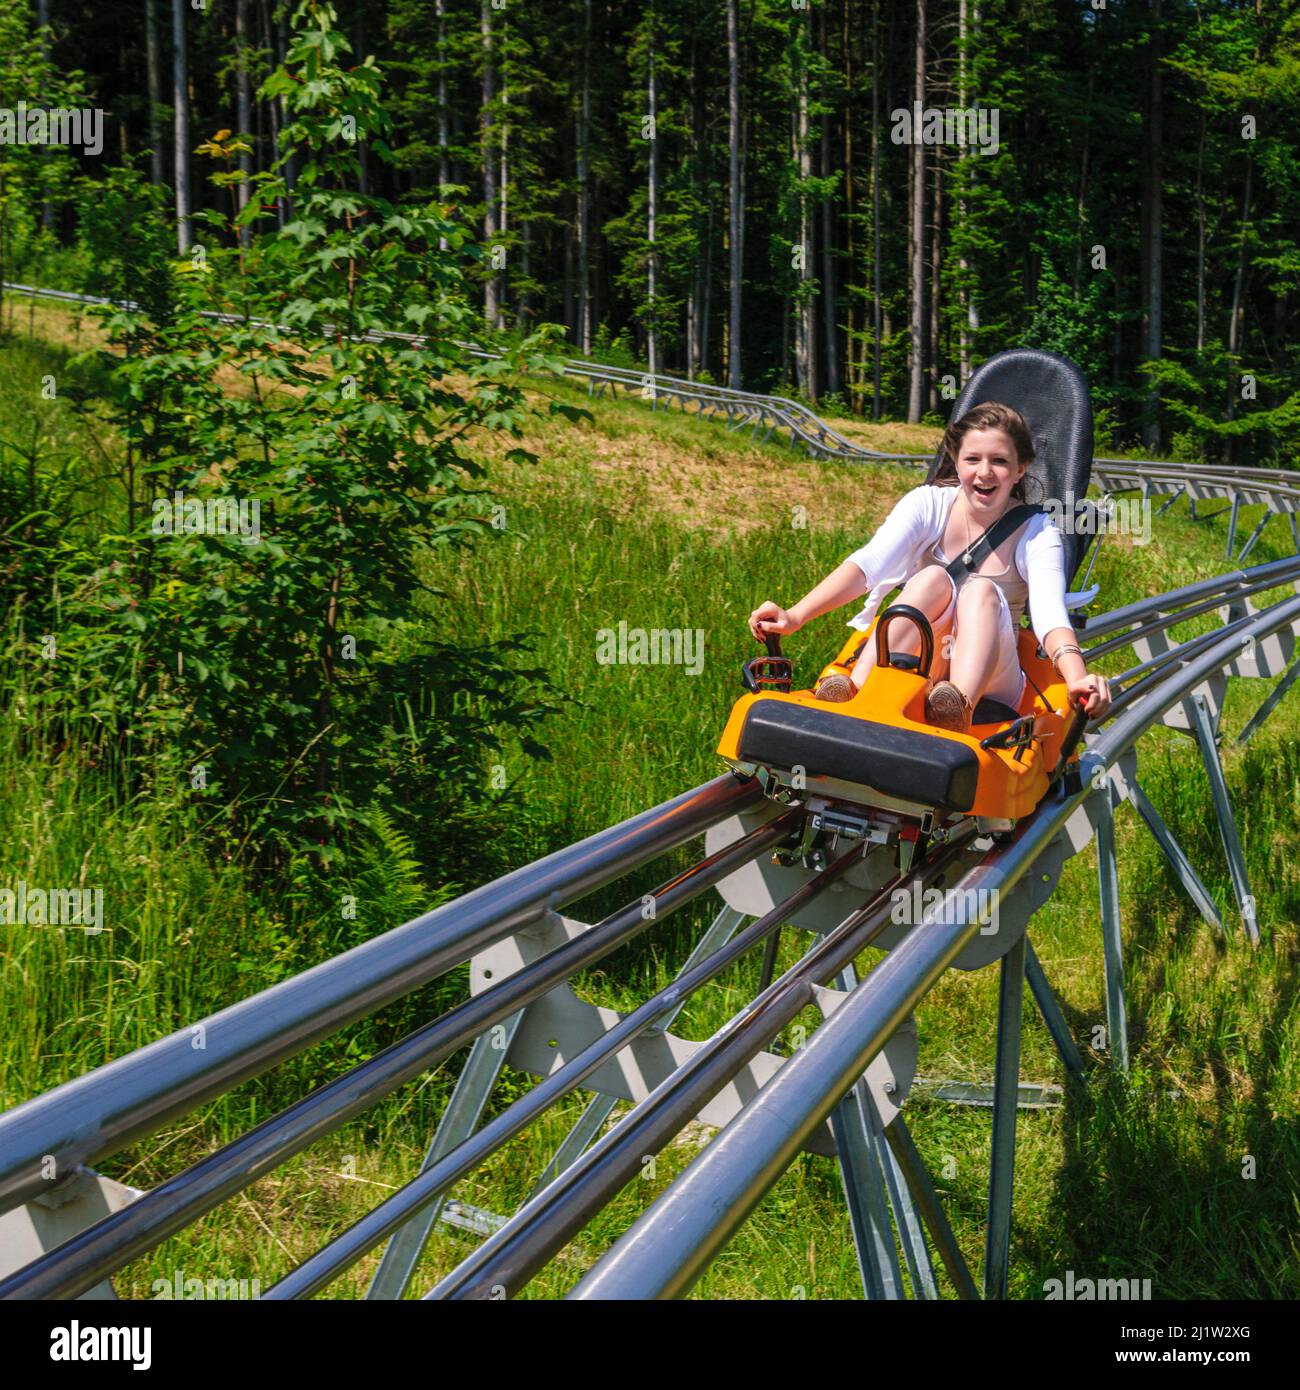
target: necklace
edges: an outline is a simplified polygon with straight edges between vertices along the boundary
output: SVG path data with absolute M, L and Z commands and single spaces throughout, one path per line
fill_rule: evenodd
M 968 510 L 964 510 L 963 519 L 965 526 L 967 543 L 965 552 L 962 557 L 963 563 L 969 566 L 973 561 L 973 551 L 974 541 L 971 534 L 970 519 Z M 965 503 L 965 496 L 960 499 Z

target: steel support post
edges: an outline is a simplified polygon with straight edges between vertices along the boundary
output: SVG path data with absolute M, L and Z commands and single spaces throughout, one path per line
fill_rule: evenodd
M 1017 1123 L 1022 1010 L 1028 937 L 1023 936 L 1001 960 L 995 1071 L 995 1085 L 984 1272 L 984 1298 L 1005 1299 L 1007 1295 L 1015 1153 L 1015 1128 Z
M 1241 493 L 1234 490 L 1232 498 L 1225 554 L 1227 558 L 1231 558 L 1235 540 L 1241 501 Z
M 1243 856 L 1214 734 L 1213 724 L 1204 697 L 1194 693 L 1184 703 L 1194 733 L 1200 745 L 1231 878 L 1246 931 L 1253 945 L 1259 945 L 1259 936 L 1254 899 L 1250 892 Z
M 1272 511 L 1266 511 L 1264 515 L 1254 529 L 1242 548 L 1237 558 L 1237 563 L 1242 564 L 1261 535 L 1272 515 Z
M 1071 1033 L 1058 1000 L 1030 943 L 1027 947 L 1026 974 L 1033 996 L 1069 1076 L 1082 1081 L 1086 1079 L 1083 1058 Z
M 1236 743 L 1239 747 L 1245 744 L 1268 718 L 1300 675 L 1300 656 L 1284 674 L 1237 737 Z
M 890 1300 L 903 1298 L 902 1278 L 883 1186 L 883 1177 L 867 1135 L 867 1124 L 862 1108 L 862 1096 L 867 1084 L 860 1079 L 836 1106 L 831 1115 L 831 1124 L 865 1297 L 869 1300 Z
M 1186 486 L 1182 484 L 1156 512 L 1157 517 L 1162 516 L 1173 507 L 1176 503 L 1184 494 L 1186 490 Z M 1194 510 L 1194 498 L 1192 504 Z
M 1128 1071 L 1128 1049 L 1122 942 L 1119 906 L 1118 879 L 1114 835 L 1114 821 L 1109 782 L 1098 793 L 1098 820 L 1096 836 L 1107 1016 L 1107 1044 L 1119 1070 Z
M 593 1097 L 540 1176 L 529 1195 L 530 1200 L 576 1160 L 596 1137 L 618 1102 L 616 1097 L 598 1094 Z M 679 980 L 697 964 L 725 944 L 745 920 L 745 914 L 725 906 L 699 940 L 677 975 Z M 665 1033 L 685 1003 L 684 998 L 681 1003 L 664 1014 L 645 1030 L 646 1035 Z
M 894 1152 L 886 1140 L 880 1115 L 869 1092 L 866 1097 L 865 1114 L 871 1141 L 883 1171 L 899 1240 L 911 1281 L 914 1299 L 931 1302 L 938 1298 L 933 1265 L 926 1242 L 924 1226 Z
M 978 1300 L 980 1295 L 945 1214 L 938 1194 L 903 1117 L 900 1112 L 884 1131 L 891 1153 L 902 1175 L 915 1206 L 923 1219 L 942 1262 L 961 1300 Z
M 521 1010 L 503 1024 L 501 1035 L 491 1029 L 477 1037 L 421 1164 L 422 1172 L 471 1135 L 477 1126 L 503 1066 L 508 1049 L 526 1010 Z M 365 1296 L 368 1300 L 401 1300 L 445 1199 L 445 1192 L 417 1213 L 391 1237 Z
M 882 1156 L 873 1135 L 874 1106 L 866 1080 L 861 1077 L 837 1104 L 830 1119 L 865 1297 L 869 1300 L 900 1299 L 905 1295 L 886 1196 Z M 838 974 L 835 987 L 849 994 L 858 983 L 853 965 L 848 965 Z M 898 1214 L 901 1233 L 904 1218 Z
M 1208 924 L 1222 933 L 1223 926 L 1220 914 L 1208 891 L 1175 838 L 1136 780 L 1130 779 L 1130 800 L 1141 816 L 1189 895 Z

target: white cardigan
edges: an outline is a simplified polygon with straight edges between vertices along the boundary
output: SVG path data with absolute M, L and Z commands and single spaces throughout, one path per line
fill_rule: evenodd
M 960 487 L 925 485 L 914 488 L 900 500 L 869 542 L 848 557 L 864 572 L 869 590 L 864 607 L 847 625 L 862 630 L 869 628 L 884 598 L 929 563 L 935 563 L 929 552 L 942 538 Z M 1066 594 L 1062 536 L 1050 516 L 1044 513 L 1032 516 L 1022 529 L 1014 554 L 1015 566 L 1028 585 L 1031 626 L 1040 643 L 1055 628 L 1071 626 L 1067 608 L 1087 602 L 1092 594 Z

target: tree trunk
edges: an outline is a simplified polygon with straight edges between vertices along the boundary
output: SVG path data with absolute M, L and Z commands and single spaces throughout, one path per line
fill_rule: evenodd
M 1204 109 L 1200 116 L 1200 133 L 1198 145 L 1196 187 L 1197 229 L 1196 287 L 1197 319 L 1196 348 L 1198 353 L 1204 349 L 1205 341 L 1205 278 L 1206 256 L 1206 213 L 1203 182 L 1207 122 Z
M 499 180 L 500 194 L 500 210 L 499 233 L 504 240 L 508 232 L 509 162 L 509 112 L 508 108 L 509 94 L 508 83 L 505 76 L 503 54 L 503 77 L 501 91 L 501 159 Z M 503 273 L 501 277 L 498 295 L 497 318 L 495 326 L 499 332 L 505 329 L 505 308 L 507 276 Z
M 525 333 L 531 330 L 533 315 L 531 285 L 531 261 L 532 225 L 530 221 L 521 219 L 521 275 L 523 287 L 520 293 L 517 323 L 521 331 Z
M 919 138 L 920 132 L 914 129 L 909 192 L 910 198 L 910 355 L 908 423 L 920 421 L 923 398 L 924 271 L 924 186 L 925 182 L 924 147 Z M 925 104 L 925 54 L 926 0 L 917 0 L 914 60 L 914 103 L 923 111 Z
M 648 245 L 647 286 L 647 354 L 651 376 L 657 375 L 660 369 L 657 327 L 657 270 L 656 224 L 658 193 L 658 176 L 657 97 L 655 65 L 655 12 L 652 4 L 649 13 L 648 65 L 648 111 L 650 130 L 650 143 L 648 177 L 647 239 Z
M 436 83 L 439 197 L 444 196 L 442 191 L 450 181 L 448 161 L 448 98 L 446 60 L 445 10 L 446 0 L 436 0 L 436 44 L 438 71 Z M 439 236 L 439 250 L 445 252 L 449 248 L 446 236 Z
M 959 154 L 959 196 L 957 202 L 956 232 L 962 249 L 958 259 L 959 303 L 961 314 L 959 319 L 958 346 L 960 384 L 964 385 L 970 373 L 970 343 L 965 314 L 969 293 L 966 277 L 968 265 L 965 255 L 965 240 L 968 229 L 967 215 L 968 207 L 965 190 L 969 156 Z M 957 103 L 959 110 L 967 110 L 967 90 L 968 0 L 958 0 L 958 74 Z
M 151 180 L 156 186 L 165 183 L 163 156 L 163 136 L 160 112 L 163 96 L 160 48 L 157 12 L 157 0 L 145 0 L 145 17 L 148 101 L 148 128 L 151 151 Z
M 727 382 L 732 389 L 742 389 L 741 365 L 744 219 L 742 130 L 740 72 L 739 0 L 727 0 L 729 177 L 728 204 L 729 304 L 727 332 Z
M 1163 248 L 1162 151 L 1162 72 L 1160 64 L 1162 0 L 1152 0 L 1152 26 L 1149 50 L 1149 94 L 1144 145 L 1143 254 L 1143 356 L 1149 360 L 1159 359 L 1162 351 Z M 1142 430 L 1143 445 L 1154 453 L 1160 448 L 1159 385 L 1153 382 L 1149 388 Z
M 237 133 L 246 143 L 251 137 L 253 123 L 251 108 L 251 84 L 248 63 L 248 0 L 237 0 L 236 8 L 237 78 Z M 249 200 L 249 180 L 252 174 L 251 152 L 245 151 L 239 155 L 239 165 L 242 177 L 237 189 L 239 211 L 243 212 Z M 251 228 L 244 226 L 239 231 L 240 244 L 246 248 L 251 244 Z
M 853 55 L 849 0 L 841 0 L 841 41 L 844 65 L 846 105 L 842 121 L 845 213 L 844 219 L 845 231 L 844 264 L 846 268 L 846 280 L 851 284 L 856 264 L 854 167 L 852 136 L 855 93 Z M 858 299 L 851 293 L 846 296 L 845 351 L 843 375 L 848 385 L 851 411 L 861 411 L 861 383 L 855 349 L 859 342 L 856 331 Z
M 563 297 L 563 320 L 571 342 L 576 338 L 574 307 L 575 256 L 575 236 L 573 226 L 566 225 L 562 228 L 564 241 Z
M 1089 68 L 1083 127 L 1084 131 L 1079 180 L 1076 198 L 1076 250 L 1073 292 L 1077 302 L 1081 291 L 1084 253 L 1085 212 L 1090 153 L 1090 140 L 1092 127 L 1091 114 L 1095 81 L 1095 73 L 1090 64 Z
M 187 80 L 185 25 L 186 0 L 172 0 L 172 18 L 174 51 L 173 76 L 175 199 L 178 253 L 183 256 L 189 249 L 192 241 L 189 219 L 191 214 L 189 168 L 190 137 L 189 132 L 189 100 Z
M 880 420 L 881 411 L 882 294 L 881 289 L 882 265 L 882 251 L 879 178 L 880 96 L 879 0 L 877 0 L 873 14 L 872 47 L 872 113 L 871 158 L 873 267 L 872 299 L 873 303 L 873 395 L 872 420 Z
M 801 43 L 797 38 L 792 49 L 796 66 L 796 106 L 794 116 L 793 151 L 799 187 L 798 269 L 800 285 L 795 307 L 796 347 L 796 379 L 798 387 L 811 402 L 817 400 L 817 385 L 814 357 L 815 312 L 809 285 L 812 272 L 812 219 L 808 184 L 811 177 L 811 144 L 810 140 L 808 63 L 811 46 L 811 11 L 806 10 Z
M 355 12 L 353 33 L 354 57 L 358 63 L 363 62 L 366 56 L 368 47 L 365 23 L 366 10 L 364 6 L 358 6 Z M 359 136 L 357 140 L 358 172 L 358 187 L 363 198 L 369 194 L 369 175 L 367 141 Z
M 841 391 L 836 306 L 835 245 L 835 217 L 833 196 L 827 195 L 822 200 L 822 294 L 824 349 L 824 379 L 826 392 L 833 395 Z M 832 173 L 831 138 L 831 114 L 822 116 L 820 143 L 821 174 L 824 178 Z M 823 57 L 829 65 L 830 54 L 829 27 L 823 10 L 821 24 Z
M 496 185 L 496 155 L 494 133 L 494 109 L 496 98 L 496 73 L 494 65 L 491 0 L 481 0 L 481 24 L 482 58 L 480 124 L 481 132 L 481 167 L 484 201 L 483 239 L 490 258 L 495 252 L 494 242 L 497 235 L 498 197 Z M 489 329 L 495 328 L 498 322 L 500 286 L 495 267 L 490 264 L 484 290 L 484 318 Z
M 942 216 L 942 145 L 936 145 L 933 150 L 934 193 L 933 198 L 933 218 L 931 226 L 929 355 L 930 370 L 928 380 L 929 407 L 936 414 L 939 409 L 938 378 L 941 362 L 941 322 L 940 303 Z
M 1246 265 L 1246 246 L 1252 196 L 1253 170 L 1253 148 L 1248 153 L 1243 194 L 1238 256 L 1233 285 L 1233 292 L 1227 339 L 1227 349 L 1230 356 L 1235 356 L 1240 349 L 1242 334 L 1244 284 Z M 1235 401 L 1235 388 L 1231 395 Z
M 1227 420 L 1235 419 L 1240 388 L 1238 355 L 1242 339 L 1242 331 L 1247 232 L 1249 222 L 1253 175 L 1253 148 L 1248 153 L 1242 208 L 1238 258 L 1236 267 L 1227 341 L 1228 365 Z M 1226 439 L 1224 462 L 1232 466 L 1236 460 L 1235 440 L 1230 436 Z
M 704 262 L 702 274 L 702 299 L 699 347 L 699 368 L 707 372 L 710 359 L 710 331 L 712 280 L 712 258 L 714 237 L 715 211 L 711 202 L 706 225 L 706 236 Z
M 592 0 L 585 0 L 584 17 L 581 94 L 578 125 L 577 153 L 578 197 L 578 322 L 577 344 L 580 354 L 587 355 L 591 348 L 592 326 L 590 278 L 590 169 L 589 146 L 590 120 L 590 77 L 592 22 Z
M 971 276 L 964 277 L 965 312 L 962 328 L 962 345 L 961 382 L 963 386 L 970 376 L 973 352 L 976 350 L 980 323 L 978 300 L 978 286 L 969 282 L 975 277 Z M 968 193 L 974 189 L 979 158 L 972 158 L 967 163 L 962 192 Z M 970 5 L 971 12 L 970 21 L 973 39 L 977 39 L 980 19 L 979 7 L 976 3 Z M 963 229 L 968 227 L 969 205 L 963 200 L 961 212 Z M 963 83 L 966 83 L 965 52 L 963 48 Z M 963 259 L 961 267 L 964 272 L 971 269 Z M 967 98 L 963 95 L 962 103 L 964 109 Z M 969 0 L 963 0 L 964 7 Z
M 289 43 L 288 5 L 284 5 L 279 12 L 277 23 L 277 56 L 279 63 L 283 65 L 287 58 Z M 297 157 L 289 150 L 284 170 L 285 180 L 289 196 L 286 200 L 286 216 L 292 217 L 292 197 L 296 183 Z M 286 98 L 280 97 L 281 128 L 289 124 L 289 118 Z
M 277 99 L 271 98 L 266 104 L 269 122 L 273 161 L 277 163 L 281 155 L 280 127 L 280 104 Z M 272 27 L 268 0 L 261 0 L 259 9 L 262 23 L 262 47 L 269 52 L 273 63 L 278 61 L 276 44 Z M 284 197 L 276 197 L 277 225 L 282 228 L 286 222 L 286 203 Z
M 48 39 L 49 13 L 49 0 L 37 0 L 37 25 L 40 30 L 40 48 L 42 60 L 47 64 L 50 56 Z M 54 205 L 47 195 L 46 180 L 42 171 L 41 184 L 41 226 L 48 231 L 54 226 Z M 49 145 L 42 145 L 39 150 L 43 169 L 48 157 Z M 43 105 L 47 103 L 48 92 L 42 89 L 38 98 Z

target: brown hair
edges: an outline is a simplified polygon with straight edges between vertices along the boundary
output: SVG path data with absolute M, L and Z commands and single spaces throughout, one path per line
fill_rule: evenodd
M 932 483 L 937 486 L 957 486 L 959 481 L 956 463 L 965 435 L 972 430 L 999 430 L 1011 439 L 1020 462 L 1026 464 L 1026 471 L 1011 489 L 1011 496 L 1021 501 L 1025 499 L 1024 484 L 1029 475 L 1028 468 L 1035 459 L 1033 440 L 1028 426 L 1022 415 L 1013 408 L 998 402 L 988 401 L 975 406 L 959 419 L 950 422 L 945 431 L 941 446 L 942 458 Z

